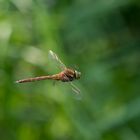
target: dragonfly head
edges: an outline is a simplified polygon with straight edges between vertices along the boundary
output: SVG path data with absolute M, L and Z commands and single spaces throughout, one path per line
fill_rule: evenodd
M 75 78 L 78 79 L 81 77 L 81 72 L 79 72 L 75 70 Z

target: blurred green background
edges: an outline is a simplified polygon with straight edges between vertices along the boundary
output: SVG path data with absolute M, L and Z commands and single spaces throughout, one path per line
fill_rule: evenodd
M 0 0 L 0 91 L 0 139 L 3 140 L 139 140 L 140 138 L 140 63 L 140 0 L 47 0 Z M 61 71 L 53 61 L 48 59 L 48 52 L 50 49 L 57 53 L 67 66 L 81 71 L 82 75 L 81 79 L 73 82 L 81 91 L 81 100 L 77 99 L 68 83 L 56 82 L 54 86 L 52 81 L 49 80 L 31 83 L 21 84 L 15 84 L 14 81 L 24 78 L 57 73 Z

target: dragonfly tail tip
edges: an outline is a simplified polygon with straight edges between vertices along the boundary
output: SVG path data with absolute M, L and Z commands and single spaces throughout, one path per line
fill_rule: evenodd
M 14 83 L 19 83 L 19 81 L 15 81 Z

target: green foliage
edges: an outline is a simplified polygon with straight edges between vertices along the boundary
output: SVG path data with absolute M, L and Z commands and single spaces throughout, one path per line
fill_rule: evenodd
M 140 80 L 140 46 L 140 2 L 132 0 L 111 0 L 107 1 L 101 0 L 78 0 L 74 1 L 56 0 L 0 0 L 0 80 L 0 139 L 5 140 L 83 140 L 140 140 L 140 108 L 140 95 L 139 97 L 140 90 L 139 86 Z M 14 81 L 19 79 L 57 73 L 60 72 L 55 63 L 48 59 L 48 50 L 56 52 L 66 65 L 79 70 L 82 74 L 82 78 L 74 82 L 81 90 L 82 99 L 78 100 L 68 83 L 56 82 L 54 87 L 52 81 L 47 80 L 43 81 L 24 84 L 15 84 Z

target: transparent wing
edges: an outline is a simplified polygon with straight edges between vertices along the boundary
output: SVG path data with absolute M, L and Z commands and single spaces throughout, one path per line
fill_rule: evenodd
M 51 50 L 49 50 L 49 57 L 53 59 L 57 62 L 59 66 L 62 70 L 66 69 L 66 67 L 64 63 L 62 63 L 62 62 L 56 54 L 57 53 L 55 53 Z
M 71 82 L 70 83 L 70 84 L 74 93 L 77 93 L 75 95 L 76 99 L 81 100 L 82 98 L 81 92 L 79 88 L 74 84 Z
M 71 82 L 70 82 L 72 89 L 76 94 L 80 94 L 80 89 L 75 85 Z

